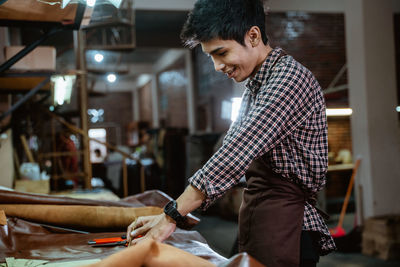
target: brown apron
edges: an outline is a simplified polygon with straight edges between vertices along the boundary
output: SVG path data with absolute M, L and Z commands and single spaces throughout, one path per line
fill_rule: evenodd
M 247 188 L 244 190 L 242 203 L 239 214 L 239 252 L 246 252 L 268 267 L 283 267 L 299 266 L 300 262 L 300 240 L 304 213 L 305 195 L 299 186 L 283 178 L 269 169 L 261 157 L 253 161 L 246 173 Z

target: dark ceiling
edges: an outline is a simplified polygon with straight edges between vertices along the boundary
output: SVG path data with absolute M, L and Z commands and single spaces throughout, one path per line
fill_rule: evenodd
M 135 21 L 136 37 L 136 46 L 139 48 L 157 47 L 155 48 L 180 48 L 182 47 L 179 35 L 184 22 L 185 22 L 187 16 L 187 12 L 177 11 L 140 11 L 136 11 Z M 43 45 L 52 45 L 60 48 L 64 48 L 73 45 L 72 31 L 64 31 L 49 38 Z M 42 29 L 24 27 L 26 28 L 21 28 L 22 43 L 25 45 L 38 39 L 38 37 L 43 33 Z
M 133 50 L 127 51 L 123 53 L 109 51 L 105 51 L 105 57 L 108 61 L 124 63 L 147 63 L 152 64 L 157 61 L 166 49 L 171 48 L 182 48 L 181 42 L 179 36 L 182 27 L 187 17 L 187 12 L 179 11 L 154 11 L 136 10 L 135 14 L 136 48 Z M 67 51 L 69 55 L 73 47 L 73 33 L 71 30 L 58 33 L 51 37 L 41 45 L 55 46 L 57 50 L 57 56 L 61 56 Z M 38 39 L 43 32 L 43 29 L 31 28 L 21 28 L 21 41 L 24 46 Z M 93 15 L 100 14 L 99 12 L 94 12 Z M 90 58 L 90 50 L 87 57 Z
M 137 47 L 150 47 L 173 48 L 182 48 L 181 42 L 179 36 L 183 25 L 187 17 L 187 12 L 175 11 L 136 11 L 136 25 L 137 43 Z

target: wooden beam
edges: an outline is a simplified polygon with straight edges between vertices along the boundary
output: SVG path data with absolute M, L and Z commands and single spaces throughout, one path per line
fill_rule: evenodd
M 20 139 L 29 162 L 33 163 L 35 162 L 27 141 L 25 135 L 20 135 Z
M 342 85 L 341 85 L 334 87 L 324 90 L 323 89 L 323 93 L 326 94 L 324 95 L 337 92 L 346 90 L 348 89 L 348 85 L 346 84 Z
M 20 163 L 15 147 L 13 150 L 14 165 L 16 173 L 16 178 L 19 179 L 21 178 L 20 171 Z
M 84 173 L 63 173 L 65 174 L 57 175 L 53 175 L 50 177 L 56 179 L 63 178 L 69 178 L 80 177 L 84 177 L 87 175 Z
M 346 71 L 347 69 L 347 65 L 346 62 L 335 76 L 334 78 L 328 86 L 327 89 L 333 88 L 343 75 Z
M 40 158 L 46 158 L 57 157 L 64 156 L 79 155 L 84 153 L 81 151 L 72 151 L 70 152 L 55 152 L 45 153 L 41 153 L 37 156 Z
M 91 185 L 92 171 L 90 159 L 90 148 L 88 134 L 88 117 L 87 110 L 88 102 L 87 79 L 87 74 L 83 74 L 79 76 L 79 99 L 80 115 L 81 127 L 84 134 L 82 136 L 83 163 L 83 168 L 86 175 L 84 182 L 85 188 L 91 189 Z M 83 71 L 83 73 L 86 73 L 86 64 L 84 44 L 85 42 L 85 33 L 81 30 L 74 32 L 75 41 L 75 45 L 77 57 L 76 61 L 77 63 L 77 69 Z

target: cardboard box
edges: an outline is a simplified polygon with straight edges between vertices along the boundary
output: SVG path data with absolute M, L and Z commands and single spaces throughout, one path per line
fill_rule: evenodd
M 369 218 L 365 223 L 362 236 L 362 253 L 366 255 L 372 256 L 376 256 L 384 260 L 400 259 L 400 215 L 392 215 L 390 216 L 380 216 L 382 217 Z
M 376 234 L 376 235 L 386 239 L 395 241 L 400 243 L 400 215 L 388 215 L 386 216 L 382 216 L 370 218 L 365 221 L 364 231 L 362 232 L 369 234 Z
M 14 160 L 13 153 L 12 132 L 10 128 L 9 130 L 4 133 L 0 136 L 0 168 L 1 172 L 0 181 L 0 186 L 3 186 L 8 188 L 12 188 L 14 179 Z
M 31 180 L 16 180 L 15 183 L 15 190 L 17 191 L 29 193 L 49 194 L 50 192 L 50 184 L 49 180 L 35 180 L 37 181 Z
M 39 46 L 32 51 L 12 66 L 11 69 L 16 70 L 45 70 L 56 71 L 56 50 L 54 47 L 46 46 Z M 5 48 L 5 53 L 6 61 L 12 57 L 24 48 L 23 46 L 9 46 Z

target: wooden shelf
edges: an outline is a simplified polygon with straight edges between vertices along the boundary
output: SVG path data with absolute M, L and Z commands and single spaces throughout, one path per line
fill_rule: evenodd
M 14 70 L 10 70 L 0 74 L 0 93 L 22 93 L 30 90 L 35 87 L 44 80 L 55 73 L 54 71 L 26 71 Z M 39 90 L 42 91 L 49 91 L 51 87 L 49 82 Z
M 45 77 L 32 77 L 18 78 L 14 77 L 10 78 L 0 77 L 0 91 L 6 92 L 15 91 L 25 92 L 33 88 L 41 82 L 47 78 Z M 50 83 L 42 87 L 40 91 L 46 91 L 50 90 Z
M 328 168 L 328 172 L 331 171 L 348 171 L 353 169 L 354 168 L 354 164 L 352 163 L 348 164 L 339 164 L 329 165 Z
M 129 52 L 135 49 L 136 49 L 136 45 L 132 44 L 121 44 L 117 45 L 87 45 L 85 49 L 88 50 L 105 50 L 110 51 L 125 52 Z
M 0 6 L 0 26 L 24 26 L 28 27 L 55 26 L 72 26 L 76 29 L 79 29 L 86 5 L 82 4 L 72 3 L 68 5 L 62 10 L 59 4 L 51 5 L 50 4 L 35 0 L 14 0 L 12 1 L 7 1 Z M 48 0 L 46 2 L 59 2 L 61 1 Z
M 111 69 L 87 68 L 87 72 L 93 74 L 99 75 L 103 75 L 108 73 L 112 73 L 116 74 L 121 75 L 129 74 L 129 69 Z

